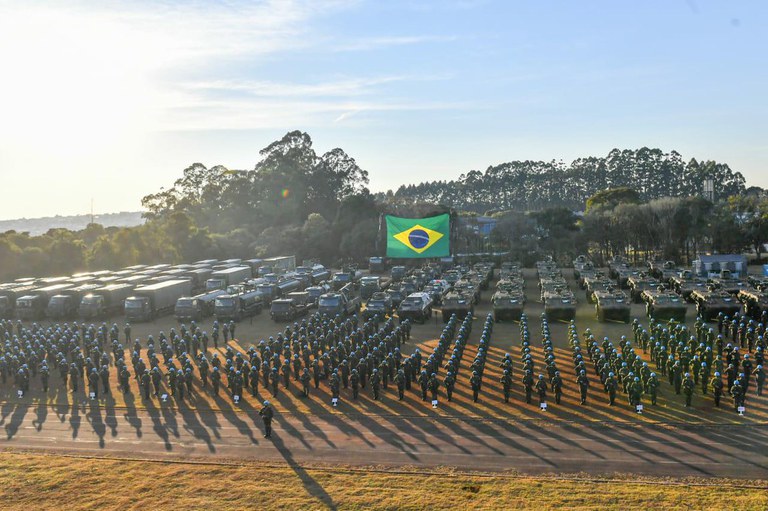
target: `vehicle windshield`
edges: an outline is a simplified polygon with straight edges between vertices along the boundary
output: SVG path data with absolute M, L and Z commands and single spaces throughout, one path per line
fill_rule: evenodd
M 421 306 L 422 304 L 422 299 L 413 297 L 409 297 L 403 300 L 403 305 L 410 306 Z
M 331 296 L 329 297 L 321 297 L 319 301 L 319 305 L 321 306 L 328 307 L 334 307 L 339 305 L 340 303 L 340 297 L 338 296 Z
M 384 308 L 386 304 L 386 300 L 370 300 L 367 305 L 368 308 Z
M 88 295 L 83 298 L 82 303 L 82 304 L 87 305 L 93 305 L 101 303 L 103 299 L 103 297 L 99 295 Z
M 275 312 L 284 312 L 289 310 L 290 308 L 290 303 L 273 302 L 272 307 L 272 311 Z
M 224 297 L 222 298 L 217 298 L 215 301 L 215 307 L 229 307 L 233 306 L 235 302 L 234 298 L 230 297 Z
M 350 276 L 349 274 L 335 274 L 333 278 L 334 281 L 341 282 L 345 282 L 349 281 L 351 277 Z
M 193 299 L 190 298 L 186 299 L 179 299 L 177 302 L 177 307 L 183 308 L 187 307 L 191 307 L 195 304 L 194 303 Z
M 49 304 L 50 305 L 58 305 L 62 304 L 66 302 L 67 298 L 66 296 L 55 296 L 50 299 Z
M 130 298 L 125 301 L 125 308 L 128 309 L 135 309 L 142 308 L 143 305 L 145 301 L 143 298 Z

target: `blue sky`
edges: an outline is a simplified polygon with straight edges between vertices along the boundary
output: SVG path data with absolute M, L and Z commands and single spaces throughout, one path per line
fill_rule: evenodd
M 310 132 L 318 152 L 341 146 L 369 172 L 373 191 L 426 180 L 455 178 L 462 172 L 516 159 L 571 160 L 579 156 L 604 155 L 612 148 L 658 147 L 692 157 L 726 162 L 746 176 L 748 183 L 768 187 L 766 127 L 768 74 L 765 58 L 768 3 L 683 0 L 631 2 L 533 2 L 452 0 L 407 2 L 358 0 L 245 2 L 0 2 L 0 55 L 6 79 L 0 81 L 0 174 L 5 189 L 14 191 L 0 202 L 0 219 L 87 212 L 93 197 L 97 213 L 139 209 L 141 197 L 171 184 L 191 162 L 252 169 L 260 149 L 293 128 Z

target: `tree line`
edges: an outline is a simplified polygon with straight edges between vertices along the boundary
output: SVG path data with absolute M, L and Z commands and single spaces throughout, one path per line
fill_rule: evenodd
M 677 151 L 665 153 L 659 149 L 642 148 L 635 150 L 614 149 L 605 157 L 589 157 L 576 159 L 569 165 L 556 161 L 514 161 L 488 167 L 485 172 L 473 170 L 459 176 L 457 180 L 424 182 L 416 185 L 402 185 L 394 192 L 382 194 L 382 198 L 389 196 L 402 200 L 416 200 L 442 204 L 453 208 L 481 213 L 496 210 L 532 211 L 553 207 L 566 207 L 575 210 L 582 210 L 588 198 L 602 190 L 627 187 L 636 191 L 641 199 L 646 201 L 667 197 L 686 197 L 702 194 L 706 177 L 713 179 L 718 197 L 727 197 L 745 192 L 745 179 L 741 173 L 733 171 L 727 164 L 691 159 L 686 163 Z
M 29 276 L 64 275 L 86 270 L 114 269 L 135 264 L 177 263 L 207 258 L 256 257 L 294 253 L 299 260 L 312 258 L 331 266 L 346 261 L 362 262 L 370 255 L 383 255 L 385 240 L 379 223 L 382 212 L 417 218 L 450 211 L 455 221 L 454 251 L 508 251 L 513 258 L 529 263 L 547 253 L 567 261 L 577 253 L 591 252 L 601 257 L 628 253 L 634 257 L 660 256 L 688 261 L 700 248 L 729 251 L 760 247 L 768 237 L 768 202 L 760 188 L 745 190 L 743 176 L 722 163 L 690 161 L 684 165 L 679 154 L 648 149 L 613 151 L 605 158 L 584 158 L 566 166 L 553 162 L 513 162 L 489 168 L 484 174 L 473 170 L 454 181 L 440 181 L 400 187 L 396 192 L 374 195 L 368 190 L 369 176 L 352 157 L 339 148 L 318 155 L 308 134 L 295 130 L 264 148 L 253 169 L 237 170 L 195 163 L 186 168 L 172 186 L 142 198 L 147 222 L 136 227 L 107 227 L 91 223 L 83 230 L 52 229 L 39 237 L 11 230 L 0 235 L 0 281 Z M 489 237 L 466 227 L 477 212 L 487 212 L 496 218 L 496 227 Z M 710 202 L 700 196 L 704 177 L 713 177 L 720 201 Z

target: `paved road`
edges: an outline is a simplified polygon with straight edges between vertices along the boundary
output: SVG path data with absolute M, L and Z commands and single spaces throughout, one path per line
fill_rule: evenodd
M 586 472 L 594 474 L 629 472 L 643 475 L 753 478 L 768 479 L 768 425 L 671 427 L 614 423 L 567 423 L 543 420 L 517 420 L 509 421 L 442 418 L 325 414 L 320 416 L 298 414 L 277 416 L 272 440 L 262 438 L 261 422 L 254 409 L 243 413 L 164 409 L 107 411 L 99 406 L 61 410 L 46 406 L 4 405 L 0 422 L 6 433 L 0 446 L 94 455 L 184 459 L 204 457 L 211 460 L 256 459 L 297 464 L 311 463 L 432 467 L 451 466 L 474 470 L 516 470 L 528 473 L 559 472 Z

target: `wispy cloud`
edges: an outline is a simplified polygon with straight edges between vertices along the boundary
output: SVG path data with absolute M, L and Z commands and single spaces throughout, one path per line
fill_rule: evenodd
M 409 36 L 384 36 L 370 37 L 349 41 L 337 43 L 333 46 L 336 51 L 367 51 L 391 47 L 435 43 L 442 43 L 456 41 L 457 37 L 453 36 L 435 35 L 411 35 Z
M 356 96 L 374 93 L 378 86 L 409 80 L 418 79 L 405 76 L 384 76 L 371 78 L 358 78 L 352 77 L 331 81 L 315 83 L 293 83 L 253 80 L 218 80 L 202 81 L 185 83 L 183 87 L 189 91 L 203 94 L 211 92 L 220 92 L 240 94 L 256 97 L 315 97 Z

